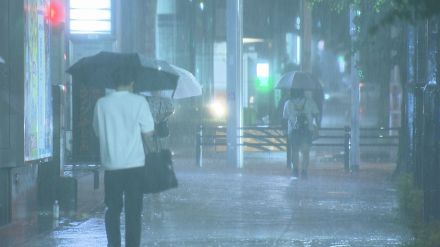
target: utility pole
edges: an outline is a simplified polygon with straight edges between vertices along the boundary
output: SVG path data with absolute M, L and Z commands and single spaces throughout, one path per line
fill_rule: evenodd
M 360 102 L 360 85 L 359 80 L 360 80 L 357 67 L 357 63 L 359 59 L 359 52 L 353 52 L 351 59 L 351 78 L 352 82 L 351 93 L 351 132 L 350 155 L 350 171 L 356 171 L 359 169 L 360 157 L 359 151 L 360 133 L 359 112 Z M 359 14 L 357 9 L 352 5 L 350 8 L 350 35 L 352 40 L 352 44 L 354 44 L 357 38 L 357 28 L 354 22 L 354 18 Z
M 156 15 L 157 0 L 133 0 L 131 1 L 121 1 L 119 6 L 121 10 L 120 27 L 120 51 L 125 52 L 138 52 L 151 57 L 155 57 L 155 37 Z
M 242 0 L 227 0 L 227 27 L 226 25 L 227 33 L 227 104 L 228 108 L 227 131 L 227 158 L 228 164 L 241 168 L 243 164 L 243 159 L 241 142 L 242 112 L 242 17 L 243 15 Z
M 306 0 L 301 0 L 300 3 L 301 19 L 300 17 L 301 25 L 301 71 L 311 72 L 312 68 L 311 59 L 311 50 L 312 22 L 312 18 L 311 7 L 308 5 Z

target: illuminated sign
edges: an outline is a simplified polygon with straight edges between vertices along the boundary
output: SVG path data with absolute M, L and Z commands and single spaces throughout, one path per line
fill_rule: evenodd
M 50 31 L 49 26 L 45 25 L 45 14 L 42 10 L 49 4 L 49 0 L 25 0 L 25 64 L 24 99 L 24 161 L 30 161 L 41 160 L 52 156 L 53 148 L 52 101 L 49 65 L 50 49 Z
M 262 63 L 257 63 L 256 68 L 256 76 L 257 74 L 256 82 L 256 86 L 257 90 L 264 92 L 270 91 L 272 82 L 272 79 L 270 75 L 269 67 L 269 63 L 264 62 Z
M 95 34 L 96 35 L 108 35 L 112 34 L 112 0 L 70 0 L 69 24 L 70 34 L 85 35 Z

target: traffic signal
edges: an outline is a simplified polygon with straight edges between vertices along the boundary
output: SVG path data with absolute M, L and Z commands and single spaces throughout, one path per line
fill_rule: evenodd
M 269 72 L 269 64 L 267 63 L 257 63 L 256 68 L 256 75 L 257 73 L 256 82 L 256 89 L 261 92 L 266 92 L 271 90 L 272 88 L 272 79 Z
M 54 26 L 59 26 L 60 24 L 65 22 L 65 9 L 64 5 L 61 1 L 57 0 L 51 0 L 46 6 L 44 11 L 44 15 L 45 19 L 49 25 Z

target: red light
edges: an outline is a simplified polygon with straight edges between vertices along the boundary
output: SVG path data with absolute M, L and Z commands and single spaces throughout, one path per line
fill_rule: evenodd
M 53 0 L 46 6 L 45 11 L 45 18 L 48 23 L 53 26 L 57 26 L 64 22 L 65 16 L 65 12 L 63 3 L 59 1 Z

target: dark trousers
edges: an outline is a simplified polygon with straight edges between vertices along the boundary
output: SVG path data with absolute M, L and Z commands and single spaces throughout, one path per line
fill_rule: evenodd
M 107 207 L 105 215 L 105 222 L 108 244 L 109 247 L 121 247 L 120 216 L 124 205 L 125 211 L 125 237 L 126 247 L 140 247 L 141 229 L 141 215 L 143 203 L 142 181 L 143 177 L 143 167 L 139 168 L 135 168 L 110 171 L 106 171 L 104 176 L 105 192 L 105 203 Z
M 290 149 L 290 162 L 292 162 L 292 169 L 295 174 L 300 168 L 300 164 L 299 153 L 301 152 L 302 156 L 301 169 L 304 173 L 307 171 L 309 163 L 309 156 L 311 141 L 312 136 L 310 131 L 307 130 L 303 131 L 298 130 L 294 130 L 288 133 Z

